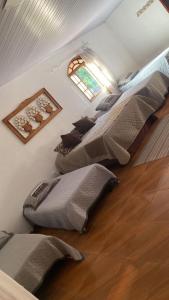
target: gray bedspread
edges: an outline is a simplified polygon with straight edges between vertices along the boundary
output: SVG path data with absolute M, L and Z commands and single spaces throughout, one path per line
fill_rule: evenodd
M 79 251 L 69 245 L 58 239 L 54 237 L 37 234 L 15 234 L 8 242 L 0 251 L 0 269 L 6 273 L 31 292 L 38 288 L 42 281 L 46 273 L 50 268 L 56 261 L 68 256 L 75 260 L 79 261 L 83 259 L 83 257 Z
M 138 85 L 127 91 L 122 95 L 114 106 L 105 114 L 98 119 L 95 126 L 85 135 L 81 143 L 71 151 L 68 155 L 64 156 L 60 154 L 57 154 L 56 161 L 56 167 L 61 173 L 65 173 L 93 163 L 99 162 L 106 159 L 117 159 L 120 164 L 124 165 L 128 163 L 130 159 L 130 155 L 128 151 L 129 148 L 132 144 L 149 117 L 162 106 L 165 100 L 165 95 L 167 94 L 169 85 L 169 78 L 159 72 L 155 72 L 155 73 Z
M 69 230 L 75 229 L 79 231 L 83 231 L 85 225 L 88 218 L 88 213 L 89 209 L 95 202 L 105 186 L 110 179 L 114 182 L 117 182 L 117 178 L 114 174 L 104 167 L 98 164 L 92 164 L 92 165 L 85 167 L 59 177 L 60 181 L 58 183 L 47 197 L 36 210 L 35 210 L 30 207 L 24 207 L 24 214 L 28 220 L 35 224 L 45 227 L 56 228 L 63 228 Z

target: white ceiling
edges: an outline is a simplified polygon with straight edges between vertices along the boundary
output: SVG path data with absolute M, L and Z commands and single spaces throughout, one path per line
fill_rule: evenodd
M 18 5 L 7 6 L 5 10 L 0 13 L 0 85 L 4 84 L 27 69 L 33 64 L 37 63 L 46 58 L 54 51 L 62 47 L 68 43 L 81 33 L 85 31 L 89 30 L 103 22 L 112 12 L 115 7 L 122 1 L 120 0 L 19 0 L 8 0 L 7 3 L 21 3 Z

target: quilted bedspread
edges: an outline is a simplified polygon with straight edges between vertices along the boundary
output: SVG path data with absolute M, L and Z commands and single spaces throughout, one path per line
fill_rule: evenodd
M 57 184 L 38 208 L 34 210 L 30 207 L 25 207 L 24 211 L 24 215 L 33 223 L 44 227 L 57 228 L 61 228 L 69 230 L 73 230 L 74 229 L 82 232 L 85 226 L 88 219 L 88 214 L 89 210 L 98 198 L 103 190 L 106 184 L 111 180 L 115 183 L 117 182 L 117 178 L 114 174 L 104 167 L 98 164 L 92 164 L 92 165 L 84 167 L 70 173 L 65 174 L 58 177 L 60 180 Z
M 169 78 L 160 72 L 155 72 L 155 73 L 137 85 L 123 93 L 116 104 L 112 108 L 112 109 L 98 119 L 95 126 L 84 136 L 82 142 L 67 155 L 65 156 L 58 154 L 56 160 L 56 166 L 59 171 L 63 173 L 69 172 L 78 168 L 107 159 L 117 159 L 120 164 L 124 165 L 128 163 L 130 159 L 130 153 L 127 151 L 134 141 L 147 120 L 148 118 L 162 106 L 165 100 L 165 95 L 167 94 L 169 85 Z
M 59 239 L 54 237 L 37 234 L 15 234 L 0 251 L 0 269 L 3 271 L 15 280 L 21 285 L 31 292 L 35 291 L 43 281 L 45 275 L 51 267 L 55 262 L 69 256 L 71 258 L 77 261 L 83 260 L 82 254 L 77 250 L 66 243 Z

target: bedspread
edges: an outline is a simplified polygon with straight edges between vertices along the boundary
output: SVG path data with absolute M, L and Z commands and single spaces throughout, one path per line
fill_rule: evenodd
M 31 292 L 38 288 L 44 278 L 44 276 L 51 267 L 55 262 L 68 256 L 75 260 L 79 261 L 83 259 L 82 254 L 77 250 L 61 240 L 54 237 L 41 235 L 42 234 L 15 234 L 1 250 L 0 253 L 0 269 L 14 279 L 28 290 Z
M 104 167 L 98 164 L 92 164 L 92 165 L 81 168 L 70 173 L 64 174 L 59 177 L 60 181 L 53 189 L 46 198 L 36 210 L 31 209 L 31 207 L 26 207 L 24 210 L 24 214 L 28 220 L 35 224 L 45 227 L 54 228 L 63 228 L 69 230 L 75 229 L 81 232 L 83 230 L 88 218 L 88 214 L 89 210 L 98 198 L 106 185 L 110 180 L 115 183 L 117 183 L 117 177 L 111 172 Z
M 134 87 L 130 90 L 126 91 L 119 99 L 117 103 L 105 114 L 97 120 L 96 124 L 83 138 L 82 142 L 66 156 L 58 154 L 56 160 L 56 168 L 62 173 L 70 172 L 83 166 L 98 162 L 107 159 L 117 159 L 120 164 L 124 165 L 128 163 L 130 159 L 130 154 L 128 150 L 145 124 L 148 118 L 162 106 L 165 100 L 165 96 L 168 91 L 169 83 L 169 78 L 159 72 L 156 72 L 136 87 Z

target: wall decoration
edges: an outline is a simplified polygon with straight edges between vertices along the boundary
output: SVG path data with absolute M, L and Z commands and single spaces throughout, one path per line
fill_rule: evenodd
M 37 122 L 42 123 L 43 119 L 43 116 L 41 114 L 39 109 L 35 106 L 31 106 L 26 109 L 26 113 L 29 119 Z
M 50 105 L 50 101 L 47 99 L 45 99 L 41 97 L 37 100 L 37 104 L 40 109 L 41 110 L 50 114 L 51 112 L 52 114 L 52 106 Z
M 137 11 L 137 17 L 140 17 L 155 1 L 156 0 L 148 0 L 142 8 Z
M 18 138 L 25 144 L 45 126 L 51 120 L 63 109 L 49 93 L 45 88 L 43 88 L 31 97 L 25 100 L 11 113 L 2 120 L 14 134 L 15 133 Z
M 169 14 L 169 0 L 160 0 L 163 5 L 166 9 Z

